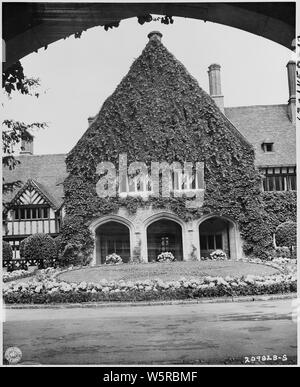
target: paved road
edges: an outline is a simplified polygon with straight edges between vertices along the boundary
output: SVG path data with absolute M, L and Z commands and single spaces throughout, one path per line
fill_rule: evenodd
M 17 346 L 22 350 L 23 356 L 22 361 L 44 364 L 176 364 L 223 363 L 230 358 L 240 359 L 244 356 L 274 354 L 281 356 L 285 353 L 290 361 L 296 358 L 296 325 L 291 318 L 291 299 L 282 300 L 228 303 L 112 307 L 97 308 L 41 309 L 7 309 L 3 332 L 4 336 L 3 347 Z

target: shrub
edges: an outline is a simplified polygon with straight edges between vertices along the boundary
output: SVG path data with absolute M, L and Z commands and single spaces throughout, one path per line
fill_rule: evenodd
M 8 242 L 4 241 L 2 243 L 2 255 L 4 260 L 12 260 L 13 256 L 13 251 L 11 246 Z
M 164 252 L 160 254 L 159 254 L 156 259 L 157 262 L 171 262 L 175 261 L 175 259 L 174 255 L 170 252 Z
M 288 247 L 282 246 L 284 247 L 278 247 L 275 249 L 276 257 L 281 258 L 291 258 L 291 253 Z
M 288 221 L 281 224 L 277 227 L 275 236 L 276 238 L 276 244 L 281 247 L 284 246 L 289 248 L 292 255 L 292 253 L 293 247 L 296 246 L 296 236 L 297 238 L 296 222 Z
M 56 244 L 53 238 L 46 234 L 34 234 L 25 239 L 24 246 L 24 258 L 29 259 L 42 259 L 46 261 L 57 257 L 57 249 Z
M 119 264 L 123 263 L 123 261 L 121 257 L 115 253 L 114 253 L 112 254 L 111 254 L 107 256 L 106 256 L 105 260 L 105 264 Z

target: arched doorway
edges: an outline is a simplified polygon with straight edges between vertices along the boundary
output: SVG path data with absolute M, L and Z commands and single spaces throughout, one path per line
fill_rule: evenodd
M 182 235 L 182 227 L 176 222 L 171 220 L 165 219 L 160 219 L 150 224 L 147 229 L 148 262 L 155 261 L 158 255 L 163 252 L 172 252 L 176 260 L 180 261 L 183 260 Z
M 199 226 L 200 250 L 201 257 L 208 257 L 211 252 L 217 249 L 220 249 L 226 252 L 227 256 L 232 259 L 236 259 L 236 236 L 235 227 L 233 222 L 221 217 L 213 216 L 203 221 Z
M 129 228 L 125 225 L 121 223 L 114 221 L 108 221 L 97 228 L 95 233 L 96 239 L 96 264 L 101 264 L 105 263 L 105 259 L 107 255 L 114 253 L 120 255 L 122 259 L 125 263 L 129 262 L 130 258 L 130 232 Z

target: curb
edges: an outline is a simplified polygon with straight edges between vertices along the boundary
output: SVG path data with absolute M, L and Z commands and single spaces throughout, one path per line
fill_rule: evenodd
M 267 301 L 276 300 L 293 299 L 297 299 L 297 293 L 286 293 L 288 294 L 261 295 L 234 297 L 226 297 L 191 300 L 177 300 L 155 301 L 150 301 L 146 302 L 142 301 L 130 302 L 98 302 L 72 303 L 48 304 L 4 304 L 5 309 L 59 309 L 82 308 L 95 308 L 118 307 L 126 307 L 149 306 L 172 305 L 179 305 L 202 304 L 219 303 L 259 301 Z

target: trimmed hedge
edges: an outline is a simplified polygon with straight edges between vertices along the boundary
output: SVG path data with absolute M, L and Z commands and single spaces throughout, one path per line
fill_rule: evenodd
M 42 259 L 46 261 L 49 259 L 56 258 L 57 256 L 57 248 L 56 244 L 54 240 L 50 235 L 45 234 L 37 233 L 39 234 L 34 234 L 26 238 L 22 247 L 25 260 L 26 259 Z
M 12 260 L 13 256 L 13 251 L 11 246 L 8 242 L 4 241 L 2 241 L 2 256 L 4 260 Z

